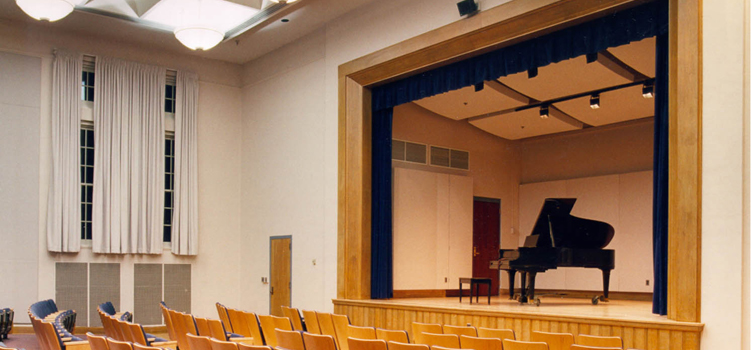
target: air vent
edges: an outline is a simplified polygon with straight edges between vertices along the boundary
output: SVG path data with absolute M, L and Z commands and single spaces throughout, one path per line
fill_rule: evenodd
M 76 325 L 85 327 L 88 326 L 87 318 L 88 312 L 88 267 L 87 263 L 63 263 L 57 262 L 55 272 L 55 300 L 59 310 L 66 310 L 71 309 L 75 310 L 77 314 Z
M 433 146 L 431 146 L 430 151 L 431 165 L 435 166 L 451 168 L 465 170 L 469 170 L 469 152 L 465 151 Z
M 162 316 L 160 308 L 158 307 L 159 303 L 162 299 L 163 283 L 163 269 L 161 264 L 134 264 L 134 321 L 146 325 L 157 325 L 162 324 Z
M 108 301 L 112 302 L 116 310 L 120 310 L 120 264 L 114 263 L 90 263 L 89 270 L 89 327 L 102 327 L 100 318 L 97 312 L 97 306 Z
M 392 159 L 397 160 L 422 164 L 427 164 L 427 154 L 426 156 L 427 145 L 416 143 L 398 140 L 393 139 L 392 146 Z
M 191 312 L 191 264 L 164 264 L 164 300 L 170 308 L 187 313 Z

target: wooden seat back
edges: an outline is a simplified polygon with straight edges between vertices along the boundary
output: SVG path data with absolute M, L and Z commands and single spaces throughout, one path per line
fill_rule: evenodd
M 211 348 L 213 350 L 239 350 L 239 344 L 234 342 L 224 341 L 213 338 L 211 340 L 210 338 Z
M 456 349 L 450 348 L 439 346 L 430 346 L 431 350 L 462 350 L 460 349 Z
M 91 350 L 109 350 L 108 344 L 105 336 L 97 336 L 90 332 L 87 332 L 86 334 L 88 342 L 89 342 Z
M 336 337 L 339 350 L 347 350 L 349 349 L 347 340 L 348 336 L 348 327 L 350 323 L 348 316 L 344 315 L 332 314 L 332 319 L 335 330 L 337 337 Z
M 216 304 L 216 308 L 218 313 L 219 319 L 222 321 L 228 332 L 236 333 L 233 326 L 231 321 L 230 321 L 228 313 L 228 309 L 223 305 L 218 302 Z
M 443 334 L 444 332 L 442 328 L 442 325 L 438 324 L 421 323 L 417 322 L 413 322 L 411 325 L 411 337 L 416 343 L 416 337 L 422 333 Z
M 460 349 L 486 350 L 502 350 L 502 340 L 497 338 L 487 338 L 471 337 L 463 335 L 460 335 Z
M 265 340 L 265 344 L 274 348 L 278 347 L 278 342 L 276 336 L 275 329 L 279 329 L 283 330 L 292 331 L 292 326 L 289 319 L 286 317 L 281 317 L 270 315 L 258 315 L 259 320 L 261 327 L 262 333 Z
M 477 329 L 478 337 L 485 338 L 496 338 L 502 340 L 506 339 L 515 340 L 515 334 L 513 330 L 509 329 L 499 329 L 479 327 Z
M 303 317 L 305 321 L 306 325 L 306 332 L 314 334 L 322 334 L 320 329 L 319 324 L 317 317 L 317 313 L 314 311 L 302 310 Z
M 187 334 L 187 339 L 191 350 L 212 350 L 212 347 L 210 339 L 208 336 L 199 336 L 191 334 Z
M 532 331 L 531 336 L 531 341 L 536 342 L 544 342 L 548 344 L 550 350 L 570 350 L 571 345 L 574 343 L 574 338 L 572 334 L 568 333 L 554 333 L 546 332 Z
M 373 340 L 377 339 L 375 327 L 363 327 L 348 325 L 347 328 L 347 334 L 348 338 L 352 338 L 369 340 Z
M 573 344 L 570 349 L 573 350 L 623 350 L 623 348 L 621 347 L 611 347 L 589 346 L 583 345 Z
M 606 336 L 597 336 L 580 334 L 576 337 L 575 342 L 576 344 L 594 347 L 604 347 L 623 348 L 623 342 L 621 337 L 616 336 L 612 337 Z
M 324 313 L 316 312 L 319 326 L 322 335 L 327 335 L 332 336 L 336 344 L 338 343 L 337 335 L 335 330 L 334 323 L 332 318 L 332 314 L 328 313 Z
M 445 334 L 425 333 L 421 333 L 413 340 L 418 344 L 423 344 L 431 346 L 437 346 L 456 349 L 460 348 L 460 344 L 459 337 L 454 334 Z
M 301 331 L 284 330 L 280 329 L 275 329 L 275 334 L 277 341 L 278 347 L 283 348 L 289 350 L 305 350 L 305 346 L 303 340 Z
M 290 319 L 292 324 L 293 330 L 304 331 L 303 323 L 298 309 L 284 306 L 281 306 L 282 310 L 284 316 Z
M 261 346 L 266 345 L 265 340 L 263 336 L 259 320 L 256 314 L 251 312 L 244 312 L 242 313 L 245 318 L 247 327 L 248 327 L 250 333 L 250 337 L 254 339 L 252 345 Z
M 239 350 L 274 350 L 272 347 L 264 345 L 251 345 L 243 343 L 239 343 L 238 346 Z
M 125 327 L 129 330 L 130 336 L 130 342 L 134 344 L 138 344 L 146 346 L 150 345 L 147 339 L 143 328 L 140 324 L 123 322 Z
M 168 333 L 168 335 L 169 339 L 174 341 L 178 339 L 177 338 L 175 330 L 171 316 L 168 309 L 162 304 L 160 304 L 160 306 L 163 317 Z
M 130 342 L 120 341 L 108 338 L 107 340 L 108 344 L 108 348 L 111 350 L 133 350 L 132 344 Z
M 473 337 L 477 337 L 478 335 L 476 328 L 472 326 L 461 326 L 443 325 L 443 334 L 454 334 L 459 336 L 462 335 Z
M 390 330 L 378 328 L 375 330 L 376 338 L 379 339 L 384 340 L 387 342 L 409 343 L 408 332 L 403 330 Z
M 250 330 L 247 318 L 242 311 L 230 308 L 228 308 L 227 311 L 229 321 L 233 325 L 233 329 L 232 333 L 238 334 L 247 337 L 253 337 Z
M 413 344 L 390 341 L 388 343 L 388 350 L 430 350 L 430 346 L 423 344 Z
M 503 339 L 503 346 L 504 350 L 548 350 L 550 349 L 547 343 L 543 342 L 535 342 L 519 341 L 507 339 Z
M 388 350 L 387 346 L 387 342 L 383 340 L 371 339 L 361 339 L 349 337 L 347 340 L 349 349 L 356 350 Z
M 307 350 L 337 350 L 335 338 L 330 335 L 321 335 L 309 333 L 304 333 L 303 336 L 304 344 Z
M 195 317 L 195 320 L 198 333 L 199 336 L 204 336 L 211 337 L 211 331 L 209 327 L 208 321 L 209 320 L 205 318 Z
M 222 321 L 218 320 L 208 319 L 207 322 L 207 326 L 209 330 L 209 337 L 214 338 L 221 341 L 228 341 L 228 337 L 226 328 L 224 326 Z M 200 334 L 203 335 L 205 334 Z
M 164 350 L 163 348 L 159 347 L 150 346 L 146 346 L 139 344 L 134 344 L 136 343 L 132 344 L 134 350 Z

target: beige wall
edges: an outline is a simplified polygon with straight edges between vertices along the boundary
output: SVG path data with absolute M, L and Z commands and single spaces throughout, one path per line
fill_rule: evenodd
M 33 204 L 38 210 L 34 257 L 38 262 L 38 271 L 24 271 L 25 275 L 36 280 L 28 283 L 35 290 L 25 290 L 30 299 L 37 300 L 55 297 L 55 262 L 121 262 L 121 309 L 133 311 L 133 263 L 192 263 L 192 311 L 199 316 L 216 317 L 214 302 L 239 303 L 241 292 L 237 289 L 240 254 L 240 247 L 234 243 L 240 239 L 240 169 L 241 121 L 240 66 L 187 56 L 164 54 L 154 49 L 123 45 L 109 41 L 45 29 L 35 26 L 23 26 L 7 22 L 0 22 L 0 51 L 41 58 L 41 96 L 36 97 L 41 109 L 38 113 L 36 126 L 23 130 L 39 147 L 28 157 L 39 166 L 35 197 L 24 197 L 17 200 L 20 204 Z M 48 254 L 46 247 L 46 208 L 51 159 L 50 142 L 52 48 L 68 48 L 95 55 L 100 54 L 197 72 L 200 77 L 199 128 L 199 218 L 200 224 L 199 257 L 176 257 L 168 249 L 160 256 L 94 254 L 85 246 L 79 254 Z M 17 311 L 29 308 L 25 300 L 24 305 L 12 305 Z M 25 312 L 20 312 L 17 316 L 20 323 L 26 321 Z M 12 234 L 1 230 L 0 235 Z M 0 269 L 9 268 L 4 264 Z
M 649 170 L 653 170 L 653 120 L 645 120 L 620 126 L 595 128 L 571 134 L 538 137 L 520 142 L 521 162 L 521 183 L 527 183 L 624 173 Z

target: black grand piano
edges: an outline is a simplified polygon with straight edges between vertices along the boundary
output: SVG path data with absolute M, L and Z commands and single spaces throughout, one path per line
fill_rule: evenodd
M 514 299 L 514 283 L 516 271 L 521 271 L 521 291 L 519 300 L 522 304 L 529 302 L 539 305 L 540 301 L 535 295 L 535 274 L 560 267 L 574 267 L 597 268 L 602 271 L 603 281 L 603 295 L 595 296 L 591 303 L 596 304 L 600 301 L 608 301 L 608 294 L 610 273 L 614 266 L 614 250 L 603 249 L 614 237 L 614 228 L 608 223 L 576 217 L 569 215 L 577 199 L 573 198 L 548 198 L 544 202 L 532 232 L 526 239 L 524 245 L 516 250 L 501 249 L 499 260 L 490 261 L 490 269 L 506 270 L 508 272 L 510 288 L 510 298 Z

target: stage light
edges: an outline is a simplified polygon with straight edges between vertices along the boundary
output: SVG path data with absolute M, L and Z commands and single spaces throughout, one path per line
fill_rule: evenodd
M 590 98 L 590 105 L 591 109 L 599 109 L 600 107 L 600 95 L 598 94 L 592 94 Z
M 474 0 L 464 0 L 457 3 L 458 10 L 460 15 L 462 16 L 475 14 L 479 9 L 478 3 Z
M 543 119 L 548 119 L 549 117 L 549 106 L 547 105 L 542 105 L 540 109 L 540 118 Z
M 644 83 L 642 90 L 643 97 L 648 99 L 654 97 L 654 87 L 653 83 Z

